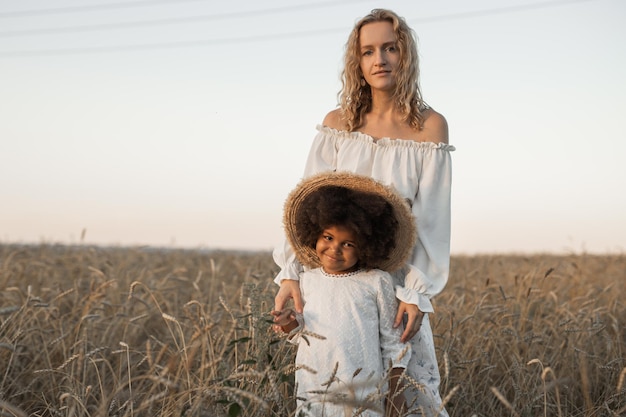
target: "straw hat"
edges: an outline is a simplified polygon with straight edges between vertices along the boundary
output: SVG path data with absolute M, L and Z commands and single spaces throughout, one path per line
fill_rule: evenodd
M 302 208 L 307 204 L 306 199 L 322 187 L 331 186 L 345 187 L 352 190 L 363 193 L 377 195 L 388 201 L 392 207 L 398 225 L 396 229 L 395 244 L 388 257 L 378 268 L 389 272 L 393 272 L 399 269 L 404 265 L 411 253 L 416 241 L 417 234 L 414 220 L 408 202 L 393 189 L 369 177 L 346 172 L 334 172 L 330 171 L 314 175 L 301 181 L 289 195 L 285 203 L 283 222 L 288 240 L 292 247 L 298 260 L 306 267 L 315 268 L 321 266 L 315 249 L 300 240 L 298 230 L 298 219 L 302 214 Z

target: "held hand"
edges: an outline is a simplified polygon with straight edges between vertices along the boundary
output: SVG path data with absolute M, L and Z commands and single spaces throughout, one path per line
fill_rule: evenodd
M 406 322 L 404 331 L 401 337 L 401 342 L 405 343 L 415 336 L 421 327 L 422 321 L 425 313 L 419 310 L 417 306 L 413 304 L 408 304 L 404 302 L 400 301 L 399 306 L 394 324 L 394 328 L 398 327 L 402 322 L 406 312 Z
M 281 332 L 289 334 L 294 330 L 299 329 L 300 323 L 297 318 L 296 312 L 292 309 L 289 308 L 281 311 L 274 310 L 269 313 L 273 316 L 273 323 L 274 321 L 273 330 L 277 333 L 281 333 Z
M 296 320 L 296 314 L 294 310 L 289 308 L 282 310 L 274 310 L 269 313 L 273 316 L 273 322 L 277 325 L 282 327 L 287 325 L 295 320 Z
M 275 297 L 275 302 L 274 311 L 280 311 L 284 309 L 289 299 L 293 299 L 294 307 L 295 311 L 302 314 L 303 308 L 302 298 L 299 285 L 299 281 L 285 279 L 281 281 L 280 289 Z

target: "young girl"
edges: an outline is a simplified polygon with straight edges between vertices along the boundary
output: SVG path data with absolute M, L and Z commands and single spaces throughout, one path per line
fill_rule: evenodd
M 302 316 L 290 309 L 272 312 L 276 324 L 291 335 L 298 348 L 296 359 L 296 373 L 298 409 L 295 415 L 337 417 L 358 414 L 365 417 L 382 416 L 385 408 L 385 416 L 397 416 L 406 409 L 400 384 L 401 376 L 410 358 L 410 349 L 400 341 L 402 330 L 393 326 L 397 306 L 393 278 L 386 270 L 397 270 L 409 256 L 415 237 L 415 226 L 408 204 L 395 192 L 370 178 L 348 173 L 329 172 L 311 177 L 301 183 L 289 196 L 285 205 L 284 223 L 288 238 L 300 262 L 308 268 L 300 277 L 300 288 L 304 305 Z

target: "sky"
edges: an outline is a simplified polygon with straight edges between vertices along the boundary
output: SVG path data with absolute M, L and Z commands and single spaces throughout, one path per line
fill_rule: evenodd
M 310 144 L 325 114 L 336 107 L 344 45 L 355 22 L 375 7 L 390 8 L 405 18 L 418 35 L 422 91 L 427 102 L 448 120 L 453 163 L 451 254 L 542 253 L 624 253 L 626 246 L 626 80 L 626 2 L 620 0 L 521 0 L 367 1 L 285 0 L 216 2 L 209 0 L 0 0 L 0 243 L 54 243 L 206 249 L 270 250 L 282 240 L 282 207 L 287 194 L 300 181 Z

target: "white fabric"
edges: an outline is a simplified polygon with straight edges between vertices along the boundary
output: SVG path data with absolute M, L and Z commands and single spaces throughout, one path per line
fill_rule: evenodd
M 416 219 L 418 237 L 410 263 L 421 272 L 421 278 L 414 281 L 415 287 L 408 287 L 418 294 L 422 294 L 429 298 L 439 293 L 444 288 L 448 278 L 450 250 L 450 216 L 451 160 L 450 152 L 455 149 L 452 145 L 384 138 L 375 141 L 371 136 L 358 132 L 345 132 L 322 126 L 317 126 L 318 132 L 312 144 L 304 171 L 304 178 L 325 171 L 347 171 L 370 176 L 379 181 L 394 188 L 411 203 L 412 211 Z M 303 270 L 285 238 L 283 245 L 276 248 L 274 252 L 274 260 L 282 268 L 275 280 L 278 284 L 283 279 L 298 279 L 294 274 Z
M 318 132 L 312 143 L 304 173 L 304 178 L 323 171 L 347 171 L 369 176 L 393 187 L 410 202 L 416 221 L 418 236 L 409 264 L 409 268 L 394 274 L 396 284 L 396 297 L 402 301 L 417 305 L 423 312 L 433 312 L 431 298 L 441 292 L 446 285 L 449 271 L 450 245 L 451 152 L 456 149 L 450 145 L 389 138 L 375 139 L 363 133 L 340 131 L 324 126 L 317 126 Z M 411 376 L 426 387 L 424 392 L 415 391 L 418 403 L 424 407 L 423 415 L 434 415 L 447 416 L 446 410 L 436 411 L 442 402 L 439 393 L 439 374 L 432 332 L 427 314 L 420 330 L 411 341 L 413 356 L 407 370 Z M 275 278 L 277 285 L 284 279 L 298 280 L 305 268 L 298 263 L 293 252 L 285 237 L 283 244 L 276 247 L 273 253 L 274 260 L 281 270 Z
M 351 276 L 327 276 L 318 268 L 300 274 L 300 286 L 304 303 L 303 315 L 305 332 L 310 332 L 326 338 L 320 339 L 307 334 L 298 336 L 297 366 L 306 365 L 295 372 L 299 398 L 305 398 L 309 401 L 298 401 L 299 407 L 305 415 L 333 417 L 344 417 L 344 407 L 327 401 L 338 394 L 349 394 L 354 389 L 354 399 L 358 401 L 384 391 L 384 376 L 391 362 L 393 368 L 406 368 L 410 357 L 410 349 L 400 341 L 401 329 L 392 327 L 397 307 L 392 278 L 387 272 L 376 270 L 365 271 Z M 365 417 L 381 416 L 382 414 L 369 410 L 361 415 Z M 322 385 L 331 378 L 337 363 L 337 369 L 334 382 L 327 386 Z M 375 402 L 382 410 L 383 394 L 379 394 Z M 315 390 L 326 392 L 316 394 Z M 362 370 L 355 376 L 357 369 Z
M 405 303 L 417 305 L 420 310 L 425 313 L 430 313 L 434 311 L 432 304 L 429 297 L 425 292 L 428 279 L 423 272 L 418 269 L 413 265 L 407 264 L 405 268 L 394 274 L 396 281 L 396 297 Z

